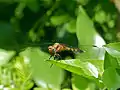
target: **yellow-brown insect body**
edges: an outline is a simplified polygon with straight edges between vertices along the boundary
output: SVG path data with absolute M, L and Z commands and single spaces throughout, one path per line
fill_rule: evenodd
M 83 52 L 83 51 L 77 48 L 71 48 L 64 44 L 56 43 L 53 45 L 48 47 L 49 52 L 51 55 L 52 56 L 60 56 L 60 53 L 66 51 L 68 51 L 69 53 L 69 51 L 73 53 L 78 52 Z

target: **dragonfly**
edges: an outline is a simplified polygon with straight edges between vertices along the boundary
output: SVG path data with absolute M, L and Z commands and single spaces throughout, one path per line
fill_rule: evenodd
M 79 48 L 74 48 L 69 46 L 65 44 L 59 43 L 55 43 L 52 45 L 48 46 L 48 50 L 50 54 L 51 55 L 49 59 L 52 59 L 50 58 L 54 57 L 54 60 L 59 60 L 64 58 L 62 57 L 68 56 L 66 55 L 73 56 L 74 59 L 74 55 L 77 53 L 85 53 L 86 51 L 87 50 L 83 50 Z M 91 46 L 94 47 L 99 48 L 97 46 L 93 45 Z M 92 50 L 93 50 L 93 49 L 92 48 Z

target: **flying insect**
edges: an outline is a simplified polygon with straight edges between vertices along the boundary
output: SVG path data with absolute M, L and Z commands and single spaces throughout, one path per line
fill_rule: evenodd
M 80 53 L 84 52 L 84 51 L 78 48 L 73 48 L 68 46 L 64 44 L 58 43 L 56 43 L 48 47 L 48 50 L 50 54 L 51 55 L 49 59 L 51 59 L 51 57 L 54 57 L 54 59 L 58 59 L 59 60 L 64 58 L 62 57 L 68 56 L 66 55 L 73 56 L 74 56 L 74 54 L 79 52 Z

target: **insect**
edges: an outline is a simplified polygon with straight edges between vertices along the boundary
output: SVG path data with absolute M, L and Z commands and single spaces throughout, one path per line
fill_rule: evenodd
M 59 59 L 59 60 L 63 58 L 61 57 L 67 56 L 64 54 L 69 54 L 71 56 L 72 54 L 72 57 L 74 53 L 79 52 L 81 53 L 84 52 L 84 51 L 78 48 L 73 48 L 66 46 L 68 45 L 57 43 L 54 44 L 48 47 L 48 50 L 50 54 L 51 55 L 49 59 L 51 59 L 51 57 L 54 57 L 54 59 Z

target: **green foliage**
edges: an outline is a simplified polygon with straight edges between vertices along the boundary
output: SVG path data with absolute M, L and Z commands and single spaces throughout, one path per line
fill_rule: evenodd
M 117 36 L 119 25 L 116 21 L 120 22 L 118 18 L 118 13 L 113 3 L 108 0 L 104 1 L 88 0 L 6 0 L 0 0 L 0 90 L 7 88 L 10 90 L 57 90 L 61 89 L 64 90 L 68 90 L 72 88 L 74 90 L 115 90 L 120 88 L 120 42 L 116 42 L 120 39 Z M 75 54 L 75 58 L 65 58 L 65 60 L 48 60 L 50 56 L 48 50 L 48 46 L 55 43 L 54 42 L 64 43 L 74 47 L 78 47 L 84 51 L 84 53 L 79 53 Z M 101 48 L 93 46 L 93 45 L 102 46 Z M 51 63 L 53 65 L 50 69 Z
M 79 11 L 77 19 L 76 24 L 77 22 L 76 27 L 76 32 L 78 39 L 79 42 L 85 45 L 92 45 L 94 42 L 94 38 L 96 34 L 95 29 L 93 25 L 93 22 L 92 21 L 88 16 L 82 7 L 80 7 L 80 13 Z M 88 33 L 89 33 L 89 35 L 85 34 Z

